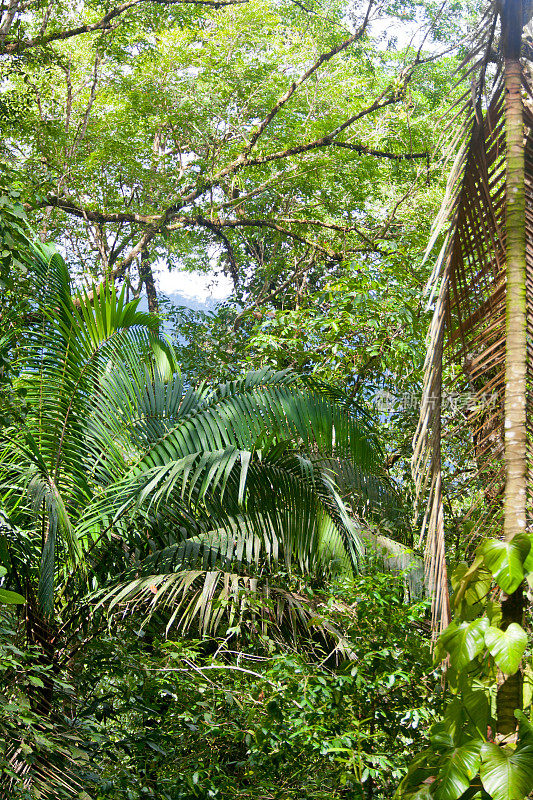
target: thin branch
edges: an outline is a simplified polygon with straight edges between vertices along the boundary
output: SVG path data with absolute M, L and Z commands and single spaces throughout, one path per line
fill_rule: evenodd
M 236 167 L 262 165 L 277 160 L 324 147 L 328 147 L 334 144 L 335 137 L 344 130 L 362 118 L 376 111 L 381 110 L 389 106 L 398 102 L 402 99 L 402 90 L 396 90 L 387 97 L 387 90 L 369 106 L 351 117 L 331 132 L 310 142 L 262 156 L 258 156 L 254 158 L 246 158 L 243 153 L 227 169 L 229 171 L 231 167 Z
M 98 82 L 98 67 L 100 62 L 100 58 L 97 54 L 94 64 L 93 78 L 89 98 L 85 112 L 74 137 L 69 153 L 69 157 L 72 158 L 78 146 L 80 145 L 84 138 L 87 130 L 90 114 L 96 97 Z
M 223 241 L 228 258 L 232 280 L 235 288 L 237 287 L 239 280 L 238 266 L 234 254 L 232 245 L 223 231 L 221 225 L 209 220 L 200 215 L 191 220 L 191 224 L 194 222 L 210 230 L 219 238 Z
M 398 154 L 386 151 L 375 150 L 360 144 L 354 144 L 347 142 L 332 141 L 331 146 L 349 149 L 356 152 L 377 157 L 395 160 L 404 160 L 427 159 L 429 155 L 428 151 L 417 153 L 404 153 Z
M 334 260 L 342 260 L 345 254 L 338 251 L 334 251 L 327 247 L 305 238 L 302 236 L 272 220 L 256 218 L 239 218 L 241 219 L 226 220 L 220 224 L 224 227 L 236 228 L 243 227 L 265 227 L 273 229 L 285 235 L 310 247 Z M 359 231 L 356 232 L 365 239 L 373 252 L 379 252 L 379 248 Z M 358 252 L 360 249 L 354 249 L 349 252 Z M 289 220 L 286 222 L 298 222 L 298 220 Z M 329 227 L 327 223 L 323 227 Z M 365 251 L 369 250 L 368 246 Z M 321 224 L 316 222 L 314 224 Z
M 93 222 L 102 223 L 119 223 L 124 222 L 135 223 L 143 225 L 153 225 L 160 219 L 159 215 L 146 215 L 133 212 L 106 212 L 99 210 L 86 209 L 77 204 L 75 200 L 69 197 L 61 198 L 55 195 L 49 195 L 46 199 L 35 205 L 28 204 L 24 204 L 25 209 L 30 211 L 39 208 L 50 206 L 55 207 L 75 217 Z
M 377 251 L 378 249 L 376 246 L 374 241 L 357 226 L 353 225 L 343 225 L 305 218 L 279 218 L 280 222 L 287 224 L 298 224 L 315 226 L 344 233 L 354 232 L 368 244 Z
M 264 292 L 269 282 L 265 282 L 257 298 L 252 304 L 241 311 L 236 317 L 233 324 L 233 329 L 237 330 L 242 319 L 255 309 L 271 300 L 286 289 L 292 282 L 307 272 L 310 269 L 311 263 L 307 268 L 301 269 L 300 266 L 309 253 L 305 253 L 300 259 L 298 259 L 293 270 L 285 281 L 273 289 L 269 294 L 265 295 Z
M 343 52 L 352 44 L 360 39 L 363 35 L 368 25 L 370 14 L 373 4 L 373 0 L 370 0 L 368 4 L 366 14 L 362 24 L 358 31 L 344 41 L 327 52 L 322 54 L 297 81 L 293 81 L 288 90 L 283 94 L 258 126 L 250 138 L 244 153 L 250 152 L 255 145 L 262 134 L 269 124 L 302 84 L 308 80 L 319 68 L 322 64 L 326 63 L 339 53 Z
M 206 6 L 211 8 L 218 9 L 233 5 L 245 3 L 249 0 L 132 0 L 112 9 L 108 12 L 95 23 L 80 25 L 73 28 L 35 37 L 30 39 L 20 39 L 0 44 L 0 54 L 8 54 L 19 53 L 31 48 L 42 46 L 58 41 L 63 41 L 76 36 L 97 31 L 107 31 L 112 29 L 111 22 L 133 8 L 148 3 L 163 6 L 184 5 L 191 5 Z
M 274 174 L 261 184 L 247 192 L 224 202 L 214 204 L 214 210 L 219 211 L 228 208 L 232 208 L 235 212 L 243 202 L 249 199 L 256 197 L 273 184 L 278 184 L 281 180 L 285 180 L 288 176 L 295 177 L 302 174 L 302 172 L 297 172 L 297 165 L 293 165 L 287 169 L 280 170 Z

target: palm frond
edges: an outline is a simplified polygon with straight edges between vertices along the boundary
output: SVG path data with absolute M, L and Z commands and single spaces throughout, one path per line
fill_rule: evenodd
M 269 560 L 277 561 L 281 551 L 288 569 L 294 558 L 301 569 L 308 571 L 318 567 L 321 557 L 318 546 L 320 518 L 327 516 L 338 531 L 352 564 L 356 565 L 361 552 L 351 521 L 329 473 L 310 459 L 289 449 L 286 443 L 266 451 L 251 452 L 229 447 L 222 451 L 198 453 L 127 477 L 111 487 L 87 513 L 80 529 L 92 531 L 105 511 L 114 525 L 125 515 L 142 511 L 153 537 L 153 526 L 165 525 L 165 517 L 170 517 L 170 523 L 188 543 L 175 551 L 183 554 L 184 563 L 192 564 L 191 557 L 213 559 L 217 550 L 224 563 L 243 559 L 243 552 L 249 560 L 258 562 L 260 552 Z
M 105 450 L 110 439 L 133 442 L 139 453 L 139 467 L 165 463 L 169 457 L 182 457 L 190 453 L 224 448 L 233 444 L 242 449 L 258 449 L 265 436 L 301 441 L 302 450 L 312 446 L 326 456 L 333 453 L 344 454 L 357 464 L 371 471 L 378 471 L 381 455 L 380 447 L 369 423 L 362 414 L 334 401 L 324 392 L 306 390 L 297 375 L 289 371 L 275 372 L 266 368 L 210 389 L 204 386 L 185 390 L 179 374 L 168 381 L 163 379 L 158 370 L 149 370 L 134 357 L 117 364 L 102 383 L 98 411 L 104 424 L 100 425 L 98 417 L 91 418 L 92 432 L 101 450 Z M 114 419 L 114 429 L 109 428 L 110 419 Z
M 17 349 L 21 372 L 18 382 L 27 392 L 29 410 L 23 430 L 9 434 L 8 456 L 2 459 L 4 505 L 14 499 L 10 485 L 25 484 L 28 497 L 26 504 L 19 497 L 11 508 L 15 523 L 27 528 L 31 518 L 38 524 L 42 547 L 38 596 L 41 610 L 48 615 L 52 614 L 54 578 L 58 568 L 65 572 L 82 564 L 82 549 L 74 524 L 82 509 L 90 503 L 93 491 L 89 472 L 85 431 L 88 403 L 97 391 L 101 377 L 126 346 L 135 351 L 139 360 L 152 361 L 155 342 L 160 356 L 168 350 L 164 342 L 159 343 L 154 335 L 155 321 L 150 315 L 137 311 L 137 301 L 126 304 L 124 290 L 118 295 L 112 287 L 105 287 L 90 300 L 86 293 L 72 294 L 68 269 L 60 256 L 45 246 L 31 247 L 35 277 L 39 290 L 40 306 L 31 317 L 25 340 Z M 57 559 L 59 545 L 67 558 Z
M 453 391 L 468 393 L 470 402 L 466 413 L 473 445 L 477 499 L 468 514 L 472 522 L 470 536 L 488 535 L 499 536 L 502 530 L 503 494 L 505 479 L 504 448 L 504 413 L 506 342 L 506 142 L 502 56 L 498 55 L 488 101 L 483 100 L 488 68 L 494 57 L 499 9 L 491 7 L 487 9 L 479 34 L 479 53 L 471 94 L 460 111 L 467 115 L 459 137 L 462 143 L 449 179 L 447 193 L 428 246 L 428 256 L 444 229 L 448 228 L 427 289 L 430 304 L 434 304 L 434 313 L 428 341 L 423 399 L 414 445 L 413 469 L 419 501 L 426 502 L 421 538 L 425 538 L 429 584 L 434 593 L 433 618 L 440 618 L 443 626 L 447 623 L 449 603 L 445 562 L 444 519 L 442 496 L 441 441 L 442 390 L 446 387 L 444 367 L 452 364 Z M 525 129 L 527 270 L 528 387 L 533 379 L 531 340 L 533 332 L 533 273 L 530 199 L 533 188 L 533 127 L 532 96 L 527 69 L 523 66 L 523 117 Z M 531 454 L 532 421 L 528 425 L 528 453 Z M 527 417 L 530 421 L 531 396 L 529 392 Z M 529 480 L 528 497 L 533 496 L 533 485 Z
M 78 528 L 88 544 L 98 530 L 106 541 L 106 531 L 117 530 L 130 518 L 142 519 L 149 540 L 165 542 L 163 549 L 143 562 L 130 565 L 140 581 L 147 575 L 167 575 L 200 568 L 228 570 L 247 576 L 252 567 L 257 575 L 268 574 L 282 558 L 289 572 L 294 566 L 308 574 L 340 568 L 356 569 L 362 554 L 361 540 L 334 483 L 343 467 L 352 498 L 357 497 L 361 507 L 367 506 L 373 488 L 375 508 L 379 499 L 395 493 L 381 471 L 379 447 L 366 417 L 322 387 L 306 388 L 293 373 L 261 370 L 212 388 L 185 389 L 179 374 L 170 379 L 127 356 L 103 377 L 89 422 L 89 449 L 99 456 L 92 474 L 103 485 L 98 500 L 88 507 Z
M 174 626 L 183 633 L 194 632 L 204 636 L 216 634 L 223 623 L 228 636 L 247 625 L 251 631 L 282 642 L 297 641 L 303 637 L 307 640 L 317 637 L 322 640 L 322 650 L 331 654 L 336 653 L 342 658 L 356 659 L 356 655 L 344 635 L 322 614 L 317 602 L 297 591 L 285 589 L 254 577 L 218 570 L 202 570 L 198 569 L 166 574 L 156 574 L 133 580 L 122 585 L 119 590 L 104 595 L 99 602 L 108 607 L 111 614 L 138 613 L 148 622 L 152 615 L 164 609 L 168 610 L 167 632 Z

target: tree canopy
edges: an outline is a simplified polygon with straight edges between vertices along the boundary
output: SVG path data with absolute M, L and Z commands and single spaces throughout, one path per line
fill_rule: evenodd
M 0 796 L 25 800 L 204 800 L 218 798 L 273 800 L 525 800 L 533 789 L 529 583 L 533 572 L 529 478 L 529 374 L 531 54 L 528 5 L 512 0 L 495 5 L 433 0 L 136 0 L 116 5 L 98 0 L 7 0 L 0 4 L 0 598 Z M 164 270 L 171 280 L 224 277 L 231 288 L 219 304 L 178 304 L 162 290 Z

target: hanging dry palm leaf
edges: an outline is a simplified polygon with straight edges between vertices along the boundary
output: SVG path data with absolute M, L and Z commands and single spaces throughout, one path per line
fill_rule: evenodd
M 449 620 L 448 580 L 446 572 L 442 486 L 441 423 L 443 388 L 467 392 L 471 399 L 466 416 L 470 433 L 478 492 L 468 515 L 475 521 L 471 534 L 511 538 L 526 527 L 526 505 L 533 492 L 533 480 L 527 480 L 527 460 L 533 444 L 533 396 L 525 390 L 533 385 L 533 87 L 526 57 L 529 52 L 526 37 L 531 11 L 518 0 L 507 0 L 489 7 L 477 32 L 467 73 L 473 87 L 463 98 L 464 125 L 461 133 L 462 143 L 450 176 L 446 198 L 428 247 L 428 254 L 446 226 L 448 230 L 427 290 L 435 310 L 429 336 L 421 412 L 414 443 L 413 469 L 418 500 L 427 500 L 421 537 L 426 543 L 426 575 L 433 598 L 433 623 L 444 629 Z M 453 387 L 446 387 L 445 375 L 453 375 Z

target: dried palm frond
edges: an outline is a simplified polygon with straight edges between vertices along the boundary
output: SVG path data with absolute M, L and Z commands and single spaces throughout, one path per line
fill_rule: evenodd
M 475 56 L 470 55 L 472 91 L 464 96 L 461 111 L 464 121 L 459 137 L 455 137 L 453 145 L 462 140 L 449 180 L 445 199 L 434 227 L 427 251 L 428 256 L 445 228 L 447 232 L 427 288 L 430 305 L 434 305 L 433 319 L 428 338 L 424 388 L 419 422 L 414 441 L 413 471 L 418 502 L 427 500 L 421 537 L 426 543 L 426 571 L 433 598 L 433 621 L 444 627 L 449 619 L 448 584 L 446 570 L 442 488 L 441 423 L 443 389 L 447 381 L 453 381 L 453 390 L 468 393 L 470 400 L 466 415 L 475 466 L 475 479 L 480 490 L 468 515 L 475 521 L 470 535 L 500 535 L 503 529 L 503 498 L 505 483 L 504 411 L 506 380 L 506 220 L 508 203 L 507 190 L 505 93 L 502 52 L 495 53 L 500 8 L 491 4 L 476 35 Z M 526 197 L 528 374 L 528 387 L 533 379 L 533 315 L 533 113 L 530 99 L 533 95 L 527 62 L 522 61 Z M 489 95 L 485 97 L 488 69 L 493 71 Z M 530 421 L 528 431 L 528 453 L 532 446 Z M 533 483 L 529 480 L 528 495 L 533 494 Z M 529 392 L 528 413 L 533 400 Z

